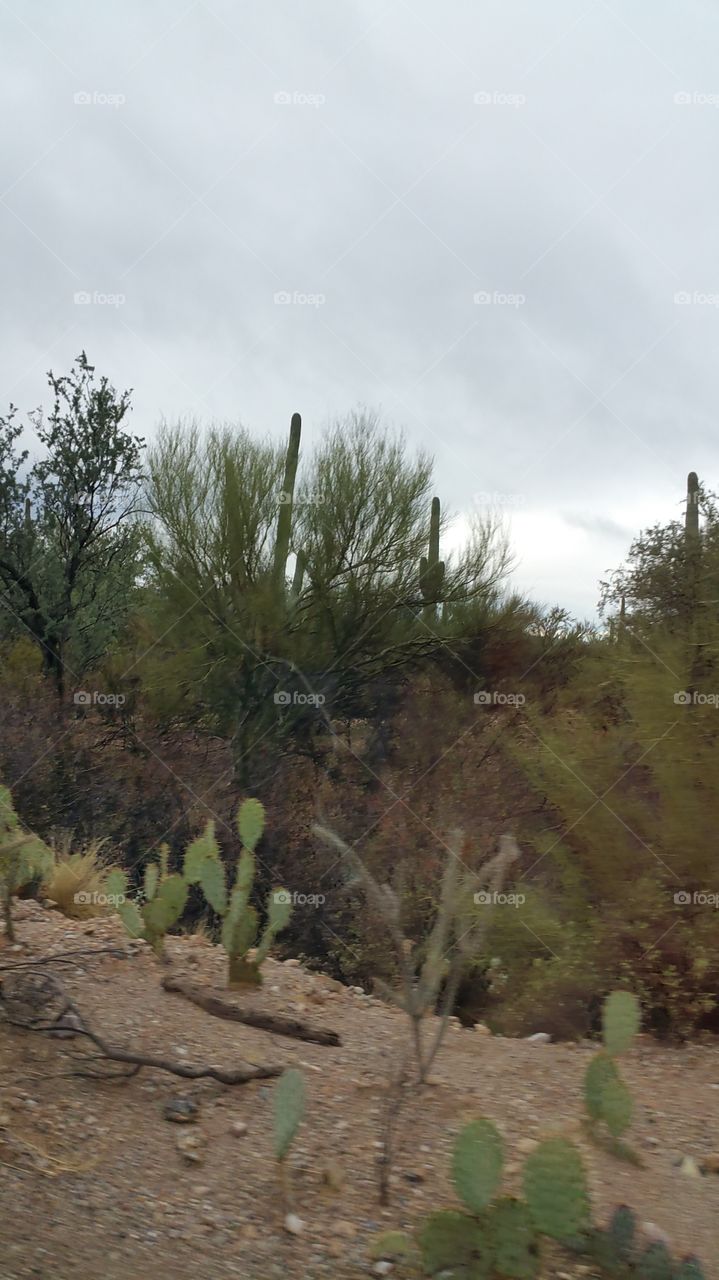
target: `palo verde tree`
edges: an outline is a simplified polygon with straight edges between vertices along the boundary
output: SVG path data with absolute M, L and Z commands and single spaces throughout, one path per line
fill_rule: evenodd
M 130 410 L 130 391 L 118 393 L 105 376 L 98 378 L 83 351 L 66 377 L 47 373 L 54 403 L 46 416 L 40 408 L 29 414 L 29 423 L 44 452 L 31 462 L 29 450 L 16 447 L 23 430 L 14 405 L 0 421 L 0 601 L 7 628 L 29 635 L 42 654 L 43 667 L 62 700 L 68 672 L 76 679 L 105 653 L 126 616 L 129 594 L 137 572 L 139 526 L 136 519 L 143 440 L 129 433 L 124 422 Z
M 359 411 L 329 430 L 306 461 L 299 457 L 301 420 L 295 415 L 287 450 L 235 428 L 215 428 L 203 436 L 195 425 L 164 429 L 149 457 L 148 505 L 154 517 L 152 540 L 153 570 L 149 606 L 152 675 L 148 679 L 160 697 L 164 688 L 168 719 L 176 717 L 233 737 L 237 760 L 247 762 L 256 744 L 291 736 L 296 745 L 314 716 L 294 671 L 300 669 L 328 702 L 332 715 L 361 715 L 371 682 L 395 678 L 442 647 L 452 635 L 465 606 L 494 592 L 507 566 L 506 550 L 494 527 L 481 526 L 464 551 L 428 578 L 422 557 L 434 566 L 441 529 L 438 504 L 432 504 L 432 466 L 427 456 L 409 457 L 404 441 L 383 431 L 374 414 Z

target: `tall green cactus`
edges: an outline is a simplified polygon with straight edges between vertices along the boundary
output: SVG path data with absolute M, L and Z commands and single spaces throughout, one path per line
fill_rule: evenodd
M 428 557 L 422 556 L 420 560 L 419 585 L 425 604 L 424 616 L 429 620 L 436 616 L 436 607 L 440 600 L 445 577 L 445 563 L 439 559 L 440 519 L 441 514 L 440 499 L 434 496 L 431 505 Z
M 299 455 L 301 432 L 301 415 L 295 412 L 291 418 L 290 435 L 286 456 L 282 491 L 280 501 L 274 556 L 273 574 L 277 589 L 284 592 L 286 569 L 290 547 L 294 493 Z
M 227 878 L 214 832 L 214 823 L 208 822 L 204 834 L 190 845 L 185 853 L 184 872 L 186 882 L 199 884 L 209 905 L 222 919 L 221 939 L 229 960 L 228 986 L 258 985 L 261 980 L 260 968 L 277 934 L 288 925 L 292 909 L 291 896 L 285 889 L 277 888 L 271 891 L 267 905 L 267 922 L 258 941 L 257 936 L 259 920 L 257 910 L 249 903 L 255 872 L 255 849 L 263 833 L 266 813 L 259 800 L 249 799 L 240 805 L 236 819 L 237 828 L 242 844 L 232 887 L 228 888 Z M 255 957 L 249 961 L 246 953 L 255 946 Z
M 700 487 L 697 473 L 693 471 L 688 474 L 687 481 L 687 494 L 685 518 L 685 534 L 688 545 L 690 539 L 698 539 L 699 533 L 699 499 Z
M 164 844 L 160 849 L 158 862 L 149 862 L 145 868 L 142 901 L 134 901 L 128 895 L 128 884 L 126 874 L 117 868 L 106 877 L 105 888 L 108 895 L 115 898 L 116 909 L 129 935 L 147 941 L 158 956 L 163 957 L 166 932 L 178 922 L 184 910 L 188 895 L 188 883 L 181 874 L 169 874 L 169 848 Z

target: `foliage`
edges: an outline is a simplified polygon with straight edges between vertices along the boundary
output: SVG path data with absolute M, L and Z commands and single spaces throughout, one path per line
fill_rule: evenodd
M 54 862 L 52 852 L 39 838 L 23 829 L 15 811 L 10 791 L 5 786 L 0 786 L 0 905 L 2 909 L 7 941 L 15 942 L 15 935 L 12 916 L 12 897 L 25 887 L 48 875 Z
M 15 448 L 22 431 L 14 405 L 0 421 L 0 586 L 7 615 L 20 635 L 28 634 L 41 653 L 46 674 L 51 677 L 59 695 L 64 695 L 67 671 L 77 678 L 104 654 L 117 635 L 127 613 L 131 591 L 138 571 L 139 533 L 136 519 L 142 440 L 128 433 L 123 423 L 130 409 L 130 392 L 117 393 L 105 376 L 95 381 L 95 371 L 83 351 L 66 377 L 47 373 L 54 403 L 46 418 L 40 409 L 29 415 L 32 429 L 46 452 L 28 467 L 28 452 Z

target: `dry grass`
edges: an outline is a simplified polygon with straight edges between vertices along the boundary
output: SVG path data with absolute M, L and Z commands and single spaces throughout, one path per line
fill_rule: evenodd
M 55 863 L 52 871 L 43 884 L 43 893 L 65 916 L 81 920 L 108 913 L 109 908 L 104 900 L 105 879 L 112 866 L 100 856 L 105 840 L 91 840 L 81 852 L 72 852 L 70 837 L 64 837 L 53 845 Z

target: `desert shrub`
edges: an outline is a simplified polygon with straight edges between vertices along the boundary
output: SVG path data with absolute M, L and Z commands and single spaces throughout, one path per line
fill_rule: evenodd
M 107 912 L 105 882 L 110 866 L 101 853 L 106 842 L 102 840 L 90 841 L 84 849 L 73 852 L 70 835 L 53 842 L 54 862 L 50 873 L 43 882 L 42 893 L 66 916 L 76 919 L 87 919 Z

